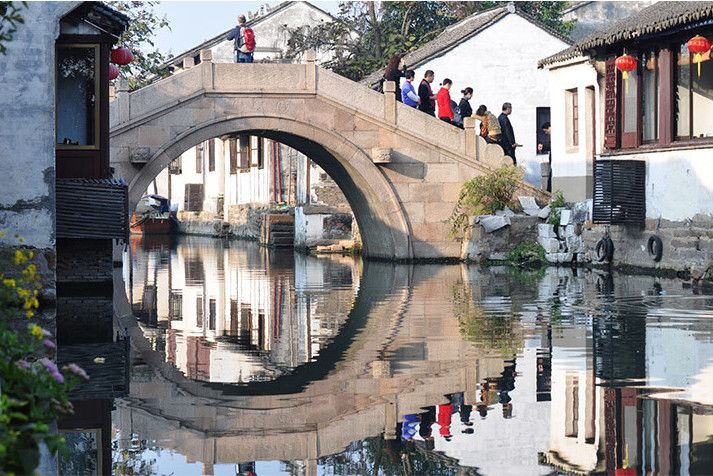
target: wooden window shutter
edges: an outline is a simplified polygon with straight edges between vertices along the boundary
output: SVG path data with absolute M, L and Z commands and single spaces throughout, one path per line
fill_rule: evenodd
M 215 171 L 215 140 L 211 138 L 208 142 L 208 167 L 209 171 Z
M 615 58 L 612 57 L 606 60 L 605 69 L 605 86 L 604 137 L 605 141 L 604 144 L 607 149 L 615 149 L 619 148 L 619 142 L 618 87 L 618 76 L 615 64 Z
M 230 138 L 229 141 L 230 166 L 230 174 L 236 174 L 238 169 L 238 159 L 237 142 L 237 138 Z

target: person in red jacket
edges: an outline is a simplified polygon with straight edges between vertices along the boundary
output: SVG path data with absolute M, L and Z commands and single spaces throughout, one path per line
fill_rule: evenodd
M 451 100 L 449 91 L 453 81 L 447 78 L 442 81 L 441 88 L 437 94 L 438 117 L 445 122 L 452 123 L 455 117 L 451 104 Z

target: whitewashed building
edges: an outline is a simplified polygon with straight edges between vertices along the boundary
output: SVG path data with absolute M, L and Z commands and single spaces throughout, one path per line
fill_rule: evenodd
M 432 85 L 434 95 L 438 90 L 440 81 L 449 77 L 452 81 L 451 98 L 458 103 L 461 97 L 460 91 L 466 87 L 473 87 L 474 95 L 470 102 L 475 111 L 480 104 L 485 104 L 492 113 L 499 116 L 504 102 L 512 103 L 513 111 L 510 117 L 517 142 L 524 146 L 516 150 L 518 165 L 525 166 L 527 182 L 540 186 L 540 162 L 546 160 L 546 155 L 537 155 L 537 135 L 543 123 L 549 121 L 549 103 L 547 76 L 537 69 L 537 61 L 543 57 L 542 52 L 556 53 L 571 44 L 569 40 L 517 8 L 516 3 L 476 13 L 448 27 L 432 41 L 405 56 L 404 61 L 408 68 L 416 71 L 415 86 L 422 79 L 426 70 L 434 70 L 436 79 Z M 377 71 L 364 81 L 372 85 L 382 77 L 382 71 Z
M 575 45 L 541 61 L 539 65 L 547 71 L 552 114 L 552 148 L 553 190 L 561 190 L 569 201 L 592 199 L 595 164 L 607 162 L 622 164 L 628 160 L 640 161 L 645 169 L 645 178 L 640 189 L 630 191 L 645 197 L 645 219 L 683 222 L 699 214 L 713 214 L 713 163 L 709 160 L 713 147 L 713 62 L 708 51 L 701 57 L 701 77 L 685 44 L 697 33 L 713 40 L 713 28 L 704 25 L 713 18 L 713 2 L 659 2 L 586 38 Z M 627 88 L 615 66 L 615 58 L 625 50 L 637 58 L 637 69 L 631 73 Z
M 327 243 L 340 238 L 351 239 L 351 211 L 343 195 L 334 181 L 306 156 L 287 146 L 266 138 L 238 134 L 213 139 L 186 151 L 168 169 L 161 172 L 146 192 L 160 194 L 170 199 L 178 214 L 180 230 L 185 233 L 202 234 L 229 234 L 246 238 L 258 238 L 260 213 L 277 207 L 295 209 L 296 244 L 301 247 Z M 272 8 L 262 7 L 258 13 L 248 18 L 247 24 L 254 30 L 256 38 L 255 62 L 288 62 L 294 60 L 287 57 L 289 30 L 301 28 L 313 28 L 321 23 L 334 21 L 334 17 L 308 2 L 300 1 L 287 1 Z M 228 30 L 173 58 L 168 66 L 175 74 L 200 62 L 200 50 L 210 50 L 214 62 L 233 62 L 233 41 L 225 40 Z M 325 61 L 331 57 L 332 51 L 317 51 L 317 62 Z M 345 228 L 350 228 L 343 235 L 339 233 Z

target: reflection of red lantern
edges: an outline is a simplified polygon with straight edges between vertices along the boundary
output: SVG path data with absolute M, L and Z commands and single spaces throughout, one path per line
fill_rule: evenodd
M 632 56 L 625 53 L 617 58 L 616 57 L 615 64 L 616 68 L 622 72 L 622 77 L 625 82 L 626 87 L 626 91 L 628 94 L 628 82 L 629 72 L 634 71 L 637 66 L 637 60 Z
M 628 468 L 621 468 L 615 469 L 615 476 L 637 476 L 637 472 L 636 468 L 626 467 Z
M 119 67 L 114 64 L 109 64 L 108 73 L 108 78 L 109 80 L 113 80 L 117 78 L 119 76 L 120 72 Z
M 706 38 L 700 35 L 696 35 L 687 42 L 687 46 L 690 53 L 694 54 L 693 62 L 698 64 L 698 77 L 700 77 L 700 71 L 702 59 L 702 54 L 710 50 L 711 48 L 711 42 Z
M 111 51 L 111 61 L 118 65 L 126 65 L 130 63 L 134 59 L 133 54 L 129 48 L 125 47 L 120 47 Z

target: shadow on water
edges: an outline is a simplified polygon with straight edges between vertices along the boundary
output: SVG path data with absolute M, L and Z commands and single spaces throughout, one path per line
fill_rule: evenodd
M 124 269 L 130 301 L 117 306 L 120 332 L 125 327 L 133 339 L 129 391 L 115 396 L 111 418 L 104 409 L 101 425 L 115 435 L 104 456 L 112 458 L 115 472 L 141 469 L 146 474 L 332 474 L 503 474 L 602 473 L 713 474 L 713 409 L 713 297 L 683 288 L 680 281 L 555 268 L 525 274 L 508 269 L 437 265 L 411 266 L 265 252 L 251 244 L 192 238 L 173 244 L 137 244 L 132 270 Z

